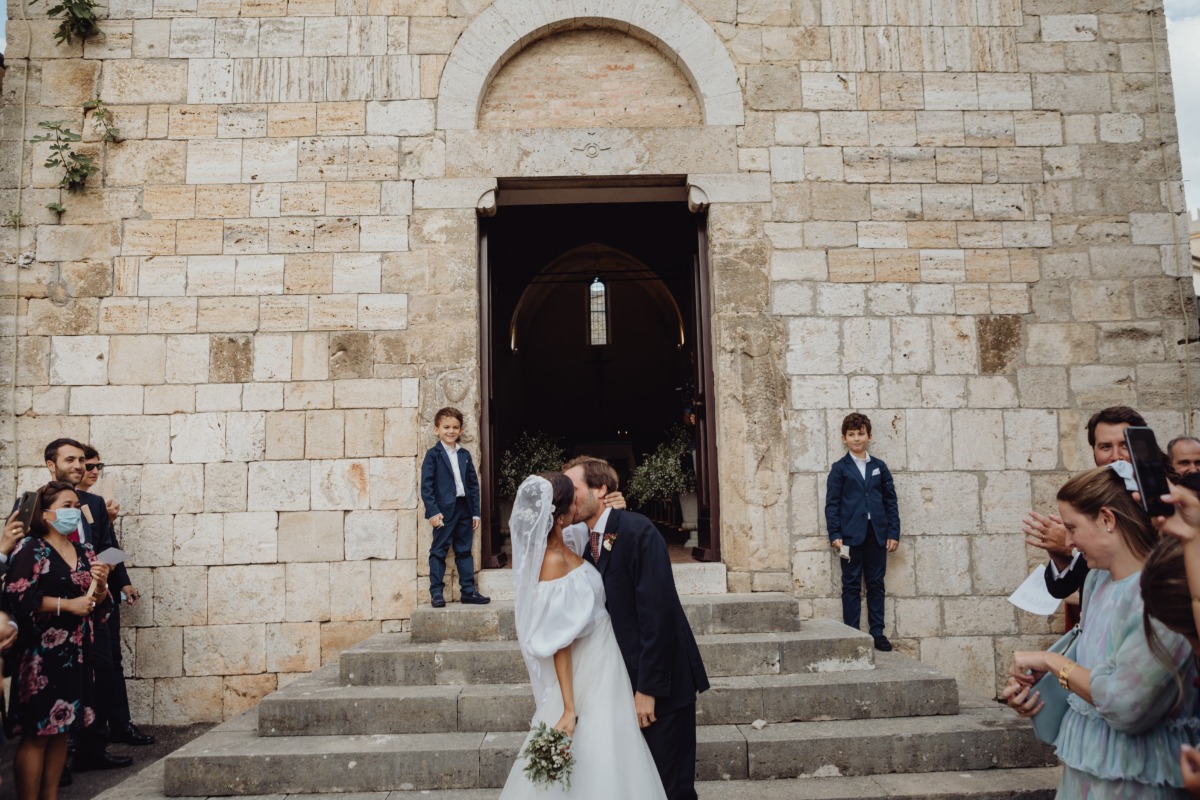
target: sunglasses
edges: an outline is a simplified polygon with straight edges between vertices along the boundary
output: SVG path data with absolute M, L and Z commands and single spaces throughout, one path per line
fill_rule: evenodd
M 85 470 L 89 471 L 102 471 L 106 465 L 102 462 L 98 463 L 90 464 L 84 464 Z

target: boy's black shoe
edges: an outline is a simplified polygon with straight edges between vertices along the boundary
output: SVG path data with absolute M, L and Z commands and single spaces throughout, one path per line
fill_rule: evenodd
M 473 594 L 463 594 L 460 599 L 460 602 L 464 604 L 477 604 L 481 605 L 490 603 L 491 598 L 483 595 L 476 590 Z
M 431 596 L 431 606 L 435 608 L 441 608 L 445 606 L 446 602 L 442 594 L 435 594 Z
M 109 742 L 125 744 L 135 746 L 145 746 L 154 744 L 156 740 L 154 736 L 142 733 L 133 723 L 129 723 L 123 726 L 110 729 Z
M 889 640 L 883 635 L 873 636 L 874 642 L 874 648 L 879 651 L 884 652 L 892 652 L 893 647 Z

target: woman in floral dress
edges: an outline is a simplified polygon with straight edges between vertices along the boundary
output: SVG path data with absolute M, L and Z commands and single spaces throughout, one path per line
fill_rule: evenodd
M 92 547 L 72 540 L 80 519 L 80 504 L 74 488 L 68 483 L 52 482 L 40 488 L 29 534 L 12 554 L 3 599 L 20 626 L 19 656 L 10 693 L 9 718 L 13 733 L 21 737 L 14 763 L 18 800 L 57 800 L 59 779 L 66 759 L 69 729 L 89 726 L 95 716 L 89 702 L 92 692 L 92 670 L 88 661 L 94 617 L 101 623 L 111 608 L 106 586 L 108 566 L 97 562 Z M 85 596 L 94 579 L 98 581 L 96 593 Z

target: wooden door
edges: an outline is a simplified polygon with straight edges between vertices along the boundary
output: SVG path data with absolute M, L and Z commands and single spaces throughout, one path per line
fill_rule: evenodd
M 696 250 L 694 254 L 693 287 L 694 392 L 692 408 L 696 418 L 696 452 L 695 457 L 698 516 L 697 545 L 693 550 L 693 557 L 700 561 L 720 562 L 720 526 L 716 439 L 716 409 L 713 390 L 711 281 L 708 255 L 707 212 L 702 210 L 696 213 Z
M 480 335 L 481 380 L 480 461 L 483 472 L 481 478 L 481 569 L 498 568 L 504 565 L 503 540 L 496 488 L 499 458 L 496 452 L 493 419 L 494 388 L 495 382 L 493 364 L 492 333 L 493 283 L 488 260 L 488 217 L 480 216 L 478 220 L 479 227 Z

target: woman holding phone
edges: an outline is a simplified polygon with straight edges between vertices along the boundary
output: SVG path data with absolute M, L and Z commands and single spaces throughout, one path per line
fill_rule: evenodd
M 39 489 L 29 536 L 22 541 L 11 557 L 4 590 L 4 601 L 20 626 L 17 660 L 10 693 L 9 721 L 11 733 L 21 737 L 14 761 L 18 800 L 57 800 L 59 778 L 66 760 L 68 731 L 92 724 L 92 671 L 89 662 L 93 623 L 103 622 L 112 606 L 106 587 L 110 566 L 97 562 L 91 546 L 70 540 L 80 520 L 79 500 L 73 485 L 53 481 Z
M 1039 713 L 1042 701 L 1032 687 L 1046 673 L 1054 674 L 1069 693 L 1067 710 L 1054 743 L 1064 769 L 1056 800 L 1114 800 L 1186 798 L 1178 754 L 1182 744 L 1192 736 L 1197 695 L 1195 663 L 1187 640 L 1156 622 L 1151 624 L 1152 637 L 1144 626 L 1140 578 L 1145 561 L 1159 538 L 1141 506 L 1133 498 L 1132 466 L 1126 462 L 1119 462 L 1073 477 L 1058 492 L 1060 513 L 1068 533 L 1068 543 L 1080 551 L 1092 567 L 1082 591 L 1082 624 L 1074 659 L 1050 652 L 1018 652 L 1013 655 L 1011 679 L 1004 693 L 1005 700 L 1024 717 Z

